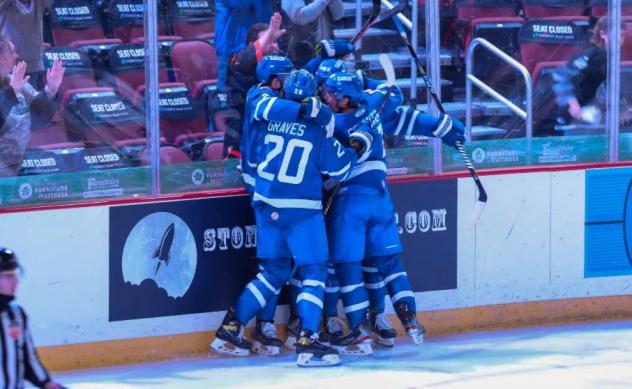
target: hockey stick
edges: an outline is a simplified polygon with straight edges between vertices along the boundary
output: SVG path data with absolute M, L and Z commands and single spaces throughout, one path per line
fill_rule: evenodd
M 474 207 L 470 213 L 467 220 L 467 228 L 471 228 L 476 222 L 480 216 L 488 198 L 487 194 L 478 175 L 467 154 L 464 147 L 460 142 L 456 142 L 456 146 L 463 159 L 466 166 L 478 189 L 479 193 L 477 201 Z M 415 62 L 427 89 L 430 93 L 436 105 L 441 113 L 445 114 L 445 110 L 440 100 L 434 91 L 430 80 L 427 75 L 415 50 L 410 43 L 403 26 L 400 21 L 394 18 L 393 21 L 403 41 L 411 56 Z
M 383 12 L 384 13 L 380 14 L 379 13 L 381 6 L 381 0 L 373 0 L 373 8 L 370 16 L 367 22 L 365 23 L 351 40 L 353 44 L 364 37 L 369 28 L 378 23 L 388 19 L 404 11 L 407 5 L 406 2 L 402 1 L 396 6 Z
M 386 84 L 388 87 L 386 93 L 375 114 L 370 125 L 371 128 L 375 127 L 380 114 L 383 110 L 387 103 L 395 83 L 395 74 L 394 67 L 390 58 L 387 54 L 382 53 L 379 57 L 379 61 L 383 69 L 386 76 Z M 342 186 L 342 182 L 337 182 L 324 207 L 324 215 L 327 215 L 334 200 Z

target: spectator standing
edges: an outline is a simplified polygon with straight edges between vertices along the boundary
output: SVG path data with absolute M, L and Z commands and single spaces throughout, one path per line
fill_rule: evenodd
M 226 85 L 227 75 L 230 58 L 236 53 L 245 47 L 247 31 L 252 24 L 268 21 L 272 14 L 272 5 L 271 0 L 264 0 L 260 1 L 250 0 L 218 0 L 216 3 L 215 46 L 218 58 L 218 88 L 223 89 Z
M 46 75 L 46 85 L 43 92 L 37 92 L 28 82 L 30 77 L 26 75 L 27 63 L 23 61 L 16 63 L 18 56 L 15 47 L 11 41 L 0 34 L 0 177 L 14 176 L 18 174 L 20 170 L 24 153 L 30 137 L 33 121 L 49 122 L 57 108 L 54 99 L 63 78 L 64 70 L 61 61 L 56 60 Z
M 231 93 L 236 93 L 245 96 L 249 89 L 258 83 L 256 72 L 257 65 L 264 56 L 270 54 L 278 53 L 279 49 L 277 41 L 286 31 L 281 28 L 282 16 L 278 13 L 274 13 L 270 19 L 270 24 L 258 23 L 251 26 L 248 31 L 246 39 L 247 45 L 237 53 L 232 56 L 228 74 L 228 85 L 231 89 Z M 239 145 L 242 128 L 234 129 L 239 132 L 234 137 L 226 135 L 224 143 L 228 157 L 240 158 Z M 239 117 L 244 118 L 243 107 Z
M 344 8 L 341 0 L 281 0 L 281 8 L 286 24 L 286 28 L 288 32 L 283 38 L 280 44 L 282 50 L 286 52 L 291 59 L 298 67 L 302 67 L 309 59 L 316 43 L 322 40 L 328 40 L 334 38 L 333 27 L 333 22 L 342 19 Z
M 3 388 L 10 389 L 16 389 L 23 388 L 26 380 L 39 388 L 50 389 L 63 389 L 62 385 L 52 381 L 47 371 L 40 361 L 29 329 L 28 318 L 23 308 L 14 302 L 15 296 L 19 282 L 19 264 L 15 255 L 10 249 L 0 248 L 0 331 L 2 351 L 2 359 L 5 363 L 5 369 L 0 369 L 2 377 Z
M 41 90 L 44 86 L 45 77 L 44 66 L 42 58 L 43 48 L 43 18 L 45 10 L 51 5 L 52 0 L 0 0 L 0 34 L 5 36 L 14 43 L 19 57 L 23 61 L 27 62 L 27 67 L 26 71 L 30 78 L 30 82 L 36 89 Z

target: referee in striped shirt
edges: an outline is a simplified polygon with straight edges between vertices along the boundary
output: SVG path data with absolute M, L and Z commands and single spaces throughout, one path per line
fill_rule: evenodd
M 10 249 L 0 248 L 0 344 L 2 351 L 0 362 L 0 387 L 6 389 L 21 389 L 25 387 L 25 379 L 39 388 L 50 389 L 62 389 L 63 386 L 52 381 L 48 373 L 38 358 L 27 322 L 27 317 L 23 309 L 13 301 L 19 281 L 19 266 L 16 256 Z

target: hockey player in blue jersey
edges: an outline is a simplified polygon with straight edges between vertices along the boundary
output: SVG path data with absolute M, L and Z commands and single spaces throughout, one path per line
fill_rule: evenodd
M 393 98 L 387 90 L 364 92 L 361 79 L 356 75 L 348 73 L 335 73 L 326 80 L 324 97 L 328 105 L 336 114 L 335 136 L 343 145 L 347 144 L 349 134 L 359 129 L 372 134 L 374 141 L 372 149 L 361 158 L 336 196 L 327 219 L 331 259 L 335 264 L 345 312 L 352 331 L 346 336 L 331 343 L 342 352 L 362 349 L 366 344 L 367 337 L 365 320 L 369 304 L 367 292 L 362 286 L 362 259 L 375 266 L 365 266 L 367 271 L 376 271 L 382 276 L 396 312 L 406 331 L 416 343 L 421 343 L 424 330 L 417 322 L 415 298 L 399 255 L 402 250 L 394 215 L 394 207 L 390 198 L 386 181 L 387 174 L 383 138 L 384 133 L 393 133 L 439 137 L 448 145 L 455 146 L 456 142 L 464 142 L 463 123 L 446 115 L 435 117 L 415 111 L 410 113 L 397 109 L 401 102 L 401 96 Z M 386 102 L 381 113 L 376 112 L 386 97 Z
M 246 287 L 239 298 L 234 309 L 229 309 L 212 345 L 213 350 L 234 355 L 248 355 L 249 345 L 243 334 L 244 325 L 264 306 L 271 296 L 291 277 L 293 259 L 302 278 L 301 293 L 297 296 L 296 307 L 301 320 L 301 330 L 296 347 L 298 366 L 336 365 L 340 360 L 336 351 L 320 343 L 318 337 L 328 254 L 327 237 L 322 209 L 321 174 L 326 174 L 335 179 L 341 181 L 347 178 L 357 159 L 361 159 L 371 148 L 371 134 L 349 133 L 348 143 L 358 150 L 358 158 L 353 148 L 345 148 L 332 137 L 328 137 L 322 126 L 313 120 L 299 120 L 292 122 L 269 121 L 257 148 L 257 175 L 253 197 L 258 236 L 257 257 L 268 259 L 267 266 Z M 305 71 L 293 71 L 284 85 L 285 97 L 297 101 L 307 100 L 311 111 L 332 112 L 313 97 L 316 87 L 314 77 Z
M 317 121 L 323 117 L 312 110 L 310 105 L 281 98 L 283 83 L 294 67 L 292 63 L 287 57 L 275 56 L 264 56 L 257 65 L 257 76 L 260 83 L 249 90 L 246 102 L 246 118 L 240 144 L 241 156 L 241 168 L 245 189 L 249 194 L 253 194 L 256 175 L 256 148 L 258 144 L 257 138 L 262 134 L 258 127 L 265 127 L 268 119 L 273 117 L 280 121 L 294 122 L 300 117 L 313 118 Z M 257 314 L 252 352 L 268 355 L 278 355 L 283 342 L 279 339 L 274 322 L 274 317 L 278 300 L 279 290 Z M 259 259 L 259 269 L 264 272 L 267 260 Z M 327 124 L 331 117 L 325 116 L 324 119 Z
M 364 285 L 367 290 L 370 306 L 369 321 L 371 330 L 375 335 L 375 342 L 381 346 L 392 347 L 397 334 L 384 313 L 386 292 L 385 284 L 379 273 L 372 271 L 374 267 L 366 258 L 362 263 Z M 337 307 L 340 296 L 340 285 L 335 273 L 335 266 L 330 263 L 328 269 L 328 277 L 326 283 L 326 291 L 323 311 L 324 315 L 325 333 L 327 339 L 340 338 L 344 331 L 344 324 L 338 316 Z M 325 83 L 331 74 L 343 72 L 347 72 L 347 68 L 342 60 L 333 58 L 322 60 L 315 73 L 319 88 L 319 95 L 323 95 Z M 358 75 L 363 83 L 363 89 L 374 89 L 379 87 L 383 81 L 365 77 L 358 71 Z M 397 90 L 396 96 L 391 100 L 391 105 L 401 104 L 403 100 L 401 92 Z M 397 96 L 401 96 L 402 100 L 397 100 Z M 364 352 L 369 352 L 365 348 Z

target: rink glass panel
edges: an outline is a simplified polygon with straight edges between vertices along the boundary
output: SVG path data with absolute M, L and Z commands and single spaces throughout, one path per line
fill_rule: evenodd
M 152 61 L 158 64 L 159 103 L 148 108 L 156 111 L 160 127 L 159 194 L 243 187 L 236 159 L 226 159 L 227 136 L 244 122 L 236 107 L 243 103 L 243 97 L 224 94 L 215 87 L 217 63 L 213 43 L 214 10 L 211 6 L 192 9 L 178 7 L 187 2 L 164 1 L 158 8 L 158 52 L 150 58 L 144 39 L 143 11 L 146 4 L 140 0 L 112 2 L 107 9 L 91 5 L 85 18 L 63 19 L 64 11 L 55 11 L 46 19 L 44 61 L 49 66 L 53 58 L 62 58 L 67 69 L 59 97 L 60 109 L 52 123 L 34 129 L 20 176 L 0 179 L 0 200 L 3 207 L 151 195 L 153 179 L 147 146 L 149 134 L 144 96 L 149 85 L 145 75 L 146 65 Z M 473 134 L 466 148 L 477 169 L 604 162 L 612 159 L 610 130 L 605 127 L 606 108 L 595 123 L 572 123 L 565 127 L 549 125 L 559 114 L 550 91 L 552 72 L 570 57 L 568 46 L 551 44 L 555 39 L 569 40 L 578 52 L 588 46 L 589 28 L 603 10 L 603 4 L 591 6 L 587 16 L 561 15 L 556 23 L 533 25 L 542 2 L 532 1 L 526 18 L 514 2 L 494 2 L 495 13 L 490 15 L 487 0 L 460 0 L 454 3 L 438 1 L 440 58 L 435 59 L 441 70 L 441 82 L 432 82 L 436 86 L 441 85 L 441 97 L 448 112 L 465 122 L 464 64 L 467 42 L 482 36 L 528 67 L 533 78 L 534 112 L 533 137 L 527 137 L 524 121 L 504 106 L 473 88 Z M 431 174 L 466 171 L 461 159 L 454 149 L 444 146 L 435 148 L 425 139 L 389 139 L 386 159 L 390 175 Z M 474 74 L 523 109 L 525 84 L 516 73 L 479 47 L 475 52 Z M 632 40 L 627 38 L 621 51 L 621 83 L 620 111 L 630 110 L 632 77 L 629 54 Z M 545 24 L 552 26 L 553 35 L 541 34 L 530 38 L 544 40 L 546 58 L 533 58 L 533 50 L 524 50 L 529 40 L 524 28 L 543 33 Z M 622 124 L 618 142 L 619 160 L 632 160 L 632 141 L 627 124 Z M 422 62 L 426 63 L 426 43 L 425 4 L 419 4 L 418 44 Z M 403 44 L 388 34 L 384 42 L 392 53 L 405 53 Z M 417 108 L 428 109 L 424 85 L 420 82 L 417 89 Z M 396 64 L 398 78 L 411 78 L 410 70 Z M 624 20 L 628 20 L 627 5 L 623 3 Z M 381 28 L 394 29 L 391 24 L 385 22 Z M 632 23 L 625 23 L 624 32 L 630 30 Z M 76 42 L 76 37 L 93 38 Z M 483 18 L 492 16 L 499 19 L 492 21 Z M 405 91 L 408 104 L 411 91 Z M 570 0 L 565 9 L 573 9 Z M 369 74 L 379 78 L 379 71 Z

